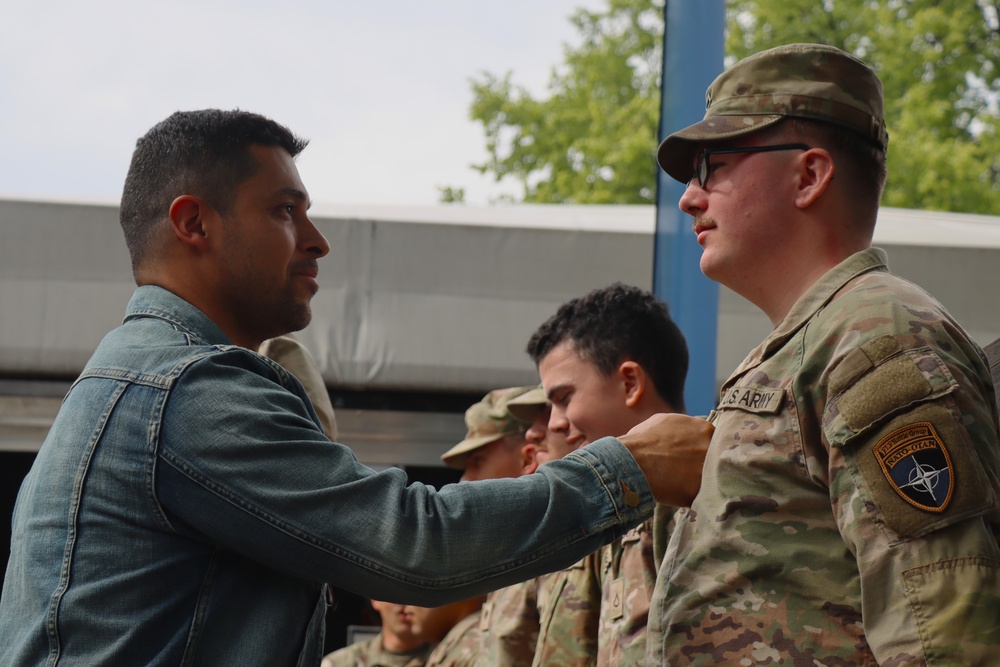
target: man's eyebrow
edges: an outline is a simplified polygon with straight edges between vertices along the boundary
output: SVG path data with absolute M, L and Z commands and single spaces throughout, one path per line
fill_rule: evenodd
M 291 197 L 298 200 L 306 203 L 306 209 L 310 209 L 313 203 L 305 192 L 296 188 L 288 187 L 280 189 L 278 193 L 279 195 Z
M 555 394 L 561 390 L 568 386 L 568 384 L 559 384 L 552 387 L 546 391 L 546 396 L 550 403 L 551 403 Z

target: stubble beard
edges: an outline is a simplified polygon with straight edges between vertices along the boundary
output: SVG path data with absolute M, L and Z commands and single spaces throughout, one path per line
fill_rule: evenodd
M 264 280 L 258 278 L 249 284 L 245 284 L 243 290 L 234 296 L 233 308 L 237 311 L 242 330 L 249 333 L 255 338 L 259 338 L 260 342 L 303 329 L 310 323 L 312 317 L 311 302 L 312 294 L 304 300 L 295 296 L 290 284 L 286 284 L 284 289 L 275 292 L 272 285 L 265 284 Z

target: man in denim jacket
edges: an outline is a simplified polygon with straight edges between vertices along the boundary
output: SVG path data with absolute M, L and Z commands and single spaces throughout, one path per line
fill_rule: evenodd
M 466 598 L 568 565 L 650 516 L 655 498 L 676 504 L 689 502 L 697 489 L 703 449 L 680 444 L 702 440 L 690 431 L 712 429 L 705 422 L 660 420 L 651 428 L 598 442 L 528 477 L 435 489 L 407 482 L 402 470 L 375 472 L 359 464 L 350 450 L 326 439 L 302 385 L 280 366 L 255 352 L 262 341 L 307 326 L 319 261 L 330 247 L 305 213 L 310 202 L 293 160 L 305 144 L 275 122 L 248 112 L 177 112 L 138 140 L 119 211 L 138 286 L 122 324 L 104 339 L 70 391 L 17 498 L 9 563 L 0 604 L 0 644 L 4 665 L 319 665 L 329 583 L 370 597 L 431 606 Z M 510 522 L 510 516 L 538 517 L 530 522 Z M 658 470 L 648 483 L 643 471 Z

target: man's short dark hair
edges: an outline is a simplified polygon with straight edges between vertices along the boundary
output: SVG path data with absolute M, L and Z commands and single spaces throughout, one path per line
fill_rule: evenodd
M 294 158 L 304 149 L 308 142 L 297 137 L 285 127 L 261 115 L 238 110 L 205 110 L 176 112 L 150 129 L 137 143 L 125 182 L 120 208 L 120 220 L 135 271 L 146 252 L 158 223 L 166 219 L 171 202 L 180 195 L 189 194 L 203 198 L 222 214 L 226 214 L 232 204 L 237 186 L 252 176 L 258 167 L 249 150 L 252 145 L 281 146 Z
M 605 375 L 613 373 L 623 361 L 631 360 L 639 364 L 650 377 L 658 395 L 678 411 L 684 411 L 684 384 L 688 367 L 688 350 L 682 333 L 670 316 L 666 304 L 649 291 L 620 283 L 615 283 L 607 287 L 594 290 L 582 297 L 573 299 L 560 306 L 556 313 L 539 327 L 528 342 L 527 352 L 537 364 L 562 342 L 569 341 L 580 356 L 595 365 Z

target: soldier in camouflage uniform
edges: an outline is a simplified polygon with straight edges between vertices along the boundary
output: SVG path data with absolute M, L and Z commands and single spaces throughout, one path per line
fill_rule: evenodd
M 529 423 L 514 416 L 508 406 L 511 401 L 533 390 L 533 385 L 492 390 L 478 402 L 467 409 L 465 415 L 467 431 L 465 438 L 440 457 L 447 466 L 464 471 L 460 480 L 467 482 L 514 477 L 532 473 L 537 467 L 535 444 L 529 442 L 526 436 Z M 426 663 L 428 667 L 470 667 L 480 661 L 482 644 L 481 623 L 484 600 L 489 610 L 499 592 L 493 592 L 486 596 L 434 608 L 411 606 L 404 608 L 414 614 L 414 631 L 422 638 L 436 644 Z
M 521 583 L 509 586 L 489 593 L 483 606 L 480 618 L 480 658 L 476 663 L 482 667 L 511 667 L 532 665 L 539 634 L 540 618 L 538 604 L 539 577 Z
M 355 643 L 328 654 L 323 660 L 321 667 L 423 667 L 431 649 L 431 645 L 416 634 L 413 627 L 412 614 L 403 605 L 372 600 L 371 605 L 379 614 L 382 620 L 382 632 L 369 640 Z
M 689 356 L 683 335 L 670 317 L 665 304 L 648 291 L 618 283 L 567 302 L 535 332 L 528 344 L 528 353 L 536 361 L 546 394 L 552 402 L 549 428 L 564 435 L 569 446 L 581 446 L 605 436 L 626 431 L 656 413 L 684 412 L 683 391 Z M 647 618 L 656 575 L 653 553 L 652 521 L 648 521 L 597 552 L 597 599 L 593 602 L 599 609 L 596 662 L 599 667 L 637 667 L 645 664 Z
M 484 598 L 480 596 L 463 601 L 432 608 L 409 606 L 404 608 L 412 613 L 414 632 L 424 640 L 436 644 L 427 659 L 426 667 L 474 667 L 478 658 L 481 641 L 479 630 L 480 613 Z
M 528 438 L 530 417 L 518 418 L 511 410 L 511 403 L 535 391 L 535 387 L 528 386 L 494 390 L 465 412 L 467 431 L 466 438 L 440 457 L 447 466 L 463 470 L 462 481 L 474 481 L 504 477 L 514 477 L 533 472 L 537 467 L 536 453 L 538 445 L 534 438 Z M 480 664 L 501 665 L 530 665 L 538 635 L 537 601 L 536 592 L 538 579 L 533 580 L 491 592 L 486 598 L 477 628 L 480 658 L 488 647 L 497 658 Z M 490 633 L 488 641 L 485 632 L 487 627 Z
M 525 434 L 529 424 L 514 417 L 507 408 L 507 402 L 535 388 L 531 386 L 491 390 L 478 402 L 467 409 L 465 415 L 467 433 L 465 438 L 441 456 L 441 460 L 449 467 L 463 471 L 461 481 L 476 481 L 486 479 L 511 478 L 534 472 L 537 466 L 535 445 L 526 441 Z
M 709 86 L 705 119 L 666 138 L 657 159 L 668 175 L 688 184 L 679 206 L 693 217 L 704 273 L 761 307 L 775 328 L 722 386 L 700 490 L 690 510 L 680 510 L 658 579 L 650 618 L 649 663 L 655 665 L 1000 665 L 1000 517 L 997 500 L 1000 459 L 994 389 L 983 352 L 935 300 L 919 288 L 888 273 L 885 253 L 870 246 L 885 176 L 885 132 L 881 83 L 871 67 L 837 49 L 816 45 L 791 45 L 766 51 L 738 62 Z
M 478 664 L 483 667 L 526 667 L 531 664 L 555 667 L 586 667 L 595 664 L 599 599 L 599 585 L 597 581 L 597 558 L 595 554 L 566 569 L 502 589 L 489 595 L 483 609 L 480 622 L 482 648 Z M 574 448 L 567 445 L 564 436 L 547 429 L 550 407 L 540 386 L 507 402 L 507 408 L 514 417 L 531 424 L 525 435 L 527 442 L 536 447 L 536 459 L 539 464 L 566 456 Z

